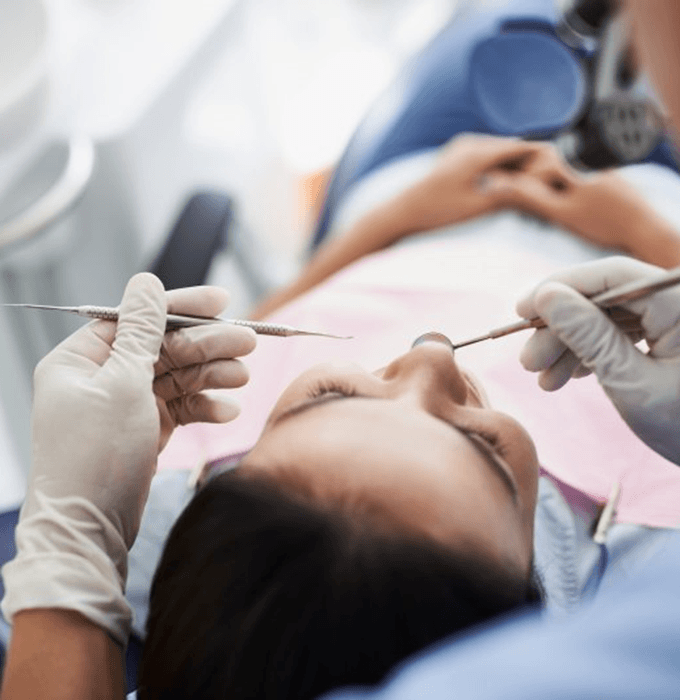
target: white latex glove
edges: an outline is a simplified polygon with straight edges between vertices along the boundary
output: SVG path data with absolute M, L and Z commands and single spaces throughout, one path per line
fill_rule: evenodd
M 33 456 L 26 498 L 16 532 L 17 557 L 2 569 L 6 591 L 1 610 L 9 620 L 17 611 L 32 608 L 74 609 L 105 629 L 121 644 L 127 643 L 132 615 L 123 595 L 127 571 L 127 552 L 135 540 L 159 453 L 176 425 L 195 421 L 222 422 L 234 419 L 239 408 L 231 399 L 217 400 L 204 394 L 204 390 L 242 386 L 248 379 L 247 369 L 235 358 L 248 353 L 255 347 L 255 334 L 249 329 L 225 324 L 192 327 L 164 334 L 166 312 L 211 316 L 219 314 L 227 303 L 227 293 L 216 287 L 198 287 L 164 292 L 161 282 L 148 272 L 132 277 L 121 303 L 118 322 L 93 321 L 69 337 L 42 360 L 35 371 L 32 422 Z
M 573 376 L 582 376 L 589 371 L 593 372 L 623 418 L 635 433 L 654 450 L 671 461 L 680 464 L 680 289 L 672 288 L 643 299 L 626 303 L 624 308 L 639 316 L 650 351 L 647 355 L 636 347 L 632 339 L 612 322 L 606 314 L 585 298 L 639 278 L 659 275 L 663 269 L 625 257 L 614 257 L 577 266 L 552 276 L 517 304 L 517 312 L 524 318 L 541 317 L 549 327 L 535 331 L 523 349 L 519 360 L 527 370 L 540 372 L 539 385 L 546 390 L 557 390 Z

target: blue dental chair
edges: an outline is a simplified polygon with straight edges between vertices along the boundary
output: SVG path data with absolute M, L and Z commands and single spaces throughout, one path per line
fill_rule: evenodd
M 550 140 L 580 117 L 591 95 L 584 67 L 591 58 L 586 51 L 569 48 L 554 31 L 558 20 L 554 0 L 511 0 L 495 7 L 458 14 L 406 65 L 388 90 L 377 100 L 355 132 L 335 170 L 311 244 L 310 253 L 323 242 L 340 202 L 355 183 L 384 164 L 410 153 L 440 146 L 459 132 L 475 132 Z M 233 250 L 238 244 L 233 235 L 234 211 L 232 198 L 222 192 L 200 192 L 189 198 L 164 246 L 149 267 L 168 289 L 204 283 L 214 255 L 224 248 Z M 0 565 L 14 557 L 13 534 L 19 511 L 0 514 Z M 135 689 L 142 640 L 131 638 L 126 657 L 128 689 Z M 669 144 L 662 142 L 645 160 L 678 169 Z M 248 265 L 253 288 L 260 297 L 268 290 L 267 272 L 252 262 Z

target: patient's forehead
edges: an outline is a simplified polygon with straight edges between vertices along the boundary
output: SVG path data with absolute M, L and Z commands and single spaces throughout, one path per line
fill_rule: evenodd
M 253 465 L 244 464 L 239 467 L 240 475 L 247 479 L 264 479 L 266 483 L 274 483 L 276 487 L 285 497 L 326 514 L 341 514 L 344 522 L 351 527 L 355 525 L 358 533 L 369 526 L 372 532 L 387 535 L 397 535 L 422 538 L 431 542 L 431 537 L 424 535 L 401 517 L 399 512 L 389 500 L 382 498 L 380 493 L 373 490 L 353 490 L 338 488 L 332 492 L 328 491 L 321 495 L 318 488 L 318 474 L 291 466 L 281 466 L 270 469 L 261 469 Z
M 406 413 L 388 401 L 348 399 L 319 406 L 264 432 L 259 442 L 244 460 L 244 467 L 264 470 L 301 490 L 306 498 L 330 508 L 344 506 L 362 507 L 382 516 L 386 522 L 448 545 L 455 542 L 457 547 L 483 548 L 502 559 L 504 550 L 519 550 L 520 515 L 505 489 L 483 458 L 462 434 L 426 413 Z

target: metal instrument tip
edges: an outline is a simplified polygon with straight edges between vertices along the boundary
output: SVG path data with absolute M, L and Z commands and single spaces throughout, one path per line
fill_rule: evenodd
M 46 310 L 64 310 L 71 311 L 73 307 L 68 307 L 47 305 L 27 303 L 3 303 L 2 305 L 3 307 L 26 308 Z
M 293 335 L 300 335 L 311 336 L 324 337 L 334 339 L 353 339 L 353 336 L 342 336 L 326 333 L 321 332 L 301 331 L 296 331 Z

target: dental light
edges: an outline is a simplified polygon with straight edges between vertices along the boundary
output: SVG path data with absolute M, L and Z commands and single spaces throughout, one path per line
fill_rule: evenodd
M 664 136 L 663 108 L 644 74 L 638 68 L 631 48 L 629 27 L 625 17 L 617 12 L 617 0 L 561 0 L 561 20 L 555 30 L 563 41 L 584 54 L 584 65 L 590 87 L 590 95 L 580 117 L 556 138 L 557 146 L 572 165 L 584 169 L 599 169 L 642 161 L 655 149 Z

